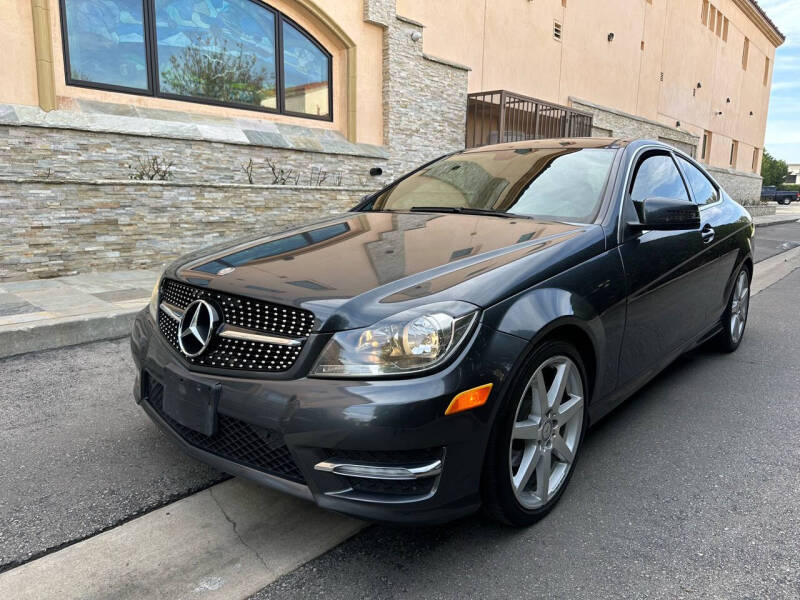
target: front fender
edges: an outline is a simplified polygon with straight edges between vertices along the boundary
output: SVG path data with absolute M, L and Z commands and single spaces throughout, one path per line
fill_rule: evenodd
M 530 352 L 544 339 L 557 335 L 558 330 L 567 327 L 577 327 L 589 341 L 595 364 L 586 366 L 595 374 L 590 400 L 595 401 L 612 392 L 616 384 L 617 368 L 626 315 L 626 283 L 621 257 L 615 248 L 561 273 L 525 291 L 504 300 L 486 310 L 484 317 L 485 324 L 499 331 L 527 340 L 527 351 L 520 356 L 515 372 L 523 365 Z

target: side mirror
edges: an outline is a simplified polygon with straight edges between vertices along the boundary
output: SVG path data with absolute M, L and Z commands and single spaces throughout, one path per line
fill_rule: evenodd
M 646 199 L 639 204 L 640 222 L 636 223 L 631 222 L 627 224 L 632 228 L 638 230 L 685 230 L 696 229 L 700 227 L 700 217 L 698 205 L 681 199 L 655 197 Z

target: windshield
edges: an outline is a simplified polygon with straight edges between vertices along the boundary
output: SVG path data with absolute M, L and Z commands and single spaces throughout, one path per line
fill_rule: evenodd
M 443 210 L 456 212 L 460 210 L 480 210 L 583 223 L 592 222 L 597 213 L 616 150 L 604 148 L 550 148 L 483 151 L 456 154 L 431 164 L 386 190 L 375 199 L 369 209 L 378 211 Z

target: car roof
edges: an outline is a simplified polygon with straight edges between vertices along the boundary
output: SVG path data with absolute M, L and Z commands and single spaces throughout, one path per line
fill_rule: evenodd
M 624 147 L 633 142 L 638 140 L 633 138 L 587 137 L 581 138 L 563 138 L 528 140 L 490 145 L 487 145 L 465 150 L 464 153 L 472 153 L 503 150 L 532 149 L 580 148 L 609 148 L 618 149 Z

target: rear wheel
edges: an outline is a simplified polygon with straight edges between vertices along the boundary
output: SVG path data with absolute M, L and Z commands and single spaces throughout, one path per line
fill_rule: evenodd
M 512 525 L 527 526 L 544 517 L 558 501 L 570 479 L 586 426 L 586 408 L 587 388 L 585 370 L 579 354 L 570 343 L 546 342 L 535 351 L 509 396 L 504 400 L 496 419 L 484 468 L 483 486 L 485 509 L 490 516 Z
M 722 322 L 723 328 L 718 337 L 719 347 L 726 352 L 732 352 L 736 350 L 742 341 L 746 326 L 749 309 L 750 289 L 750 275 L 747 267 L 742 267 L 737 276 L 731 294 Z

